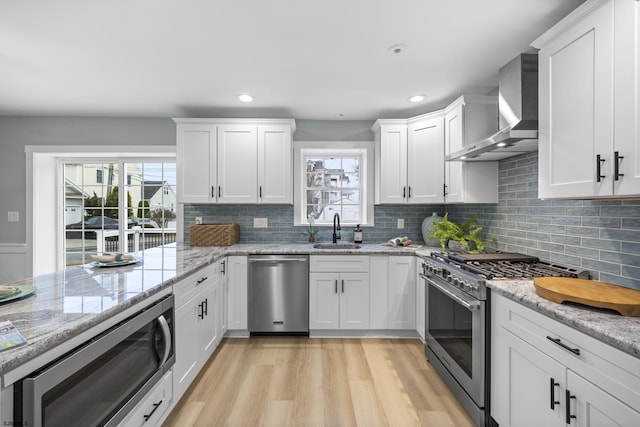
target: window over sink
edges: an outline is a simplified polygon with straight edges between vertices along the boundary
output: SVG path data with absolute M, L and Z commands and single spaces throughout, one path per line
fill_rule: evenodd
M 373 225 L 372 169 L 373 159 L 373 142 L 294 142 L 296 177 L 299 184 L 294 199 L 296 225 L 307 225 L 312 218 L 316 225 L 332 225 L 335 213 L 339 214 L 342 224 L 352 224 Z

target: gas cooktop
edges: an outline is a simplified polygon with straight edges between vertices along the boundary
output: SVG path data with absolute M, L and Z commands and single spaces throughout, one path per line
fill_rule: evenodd
M 497 252 L 491 253 L 470 254 L 447 252 L 432 252 L 430 257 L 440 262 L 451 269 L 460 270 L 487 280 L 530 279 L 536 277 L 571 277 L 589 279 L 588 271 L 539 260 L 539 257 L 516 253 Z

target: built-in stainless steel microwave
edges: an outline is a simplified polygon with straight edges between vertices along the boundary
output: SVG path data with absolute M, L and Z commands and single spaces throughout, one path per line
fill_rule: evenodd
M 123 419 L 172 366 L 175 361 L 173 332 L 174 298 L 171 294 L 108 330 L 66 355 L 17 383 L 14 417 L 14 425 L 42 427 L 79 425 L 86 426 L 115 426 Z

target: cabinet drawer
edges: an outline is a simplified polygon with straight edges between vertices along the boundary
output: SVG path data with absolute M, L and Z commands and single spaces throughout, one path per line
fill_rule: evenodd
M 191 299 L 206 286 L 210 286 L 219 280 L 219 270 L 220 266 L 219 262 L 217 262 L 200 270 L 179 281 L 173 285 L 173 290 L 175 298 L 175 305 L 176 309 L 180 308 L 185 303 Z
M 165 414 L 170 407 L 172 402 L 172 369 L 155 385 L 149 393 L 136 407 L 120 426 L 125 427 L 155 426 L 160 424 Z
M 495 313 L 495 326 L 509 331 L 559 362 L 586 379 L 606 390 L 620 400 L 637 409 L 640 401 L 640 359 L 628 354 L 590 336 L 500 295 L 493 294 L 491 310 Z
M 310 256 L 310 272 L 369 272 L 369 257 L 365 255 L 318 255 L 316 256 Z

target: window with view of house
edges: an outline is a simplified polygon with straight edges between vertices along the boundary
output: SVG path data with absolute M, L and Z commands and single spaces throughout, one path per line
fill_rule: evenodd
M 175 220 L 177 207 L 176 196 L 176 162 L 135 162 L 123 161 L 75 161 L 63 163 L 64 191 L 65 265 L 83 264 L 89 261 L 92 254 L 107 252 L 129 253 L 175 241 L 175 227 L 169 230 L 167 224 Z
M 364 143 L 323 143 L 324 148 L 315 148 L 313 143 L 300 143 L 295 149 L 297 166 L 301 184 L 295 199 L 295 224 L 306 225 L 311 221 L 318 225 L 332 225 L 335 214 L 339 215 L 342 224 L 373 224 L 372 187 L 370 183 L 372 177 L 367 173 L 372 167 L 372 149 L 371 144 Z

